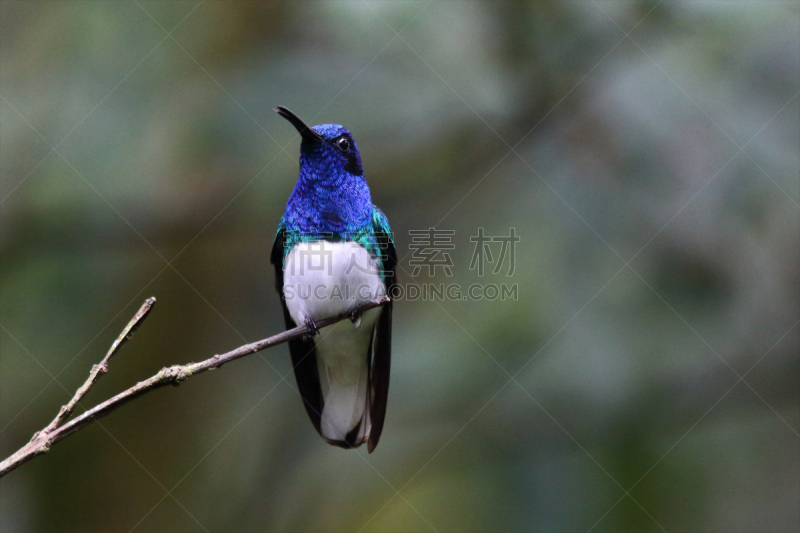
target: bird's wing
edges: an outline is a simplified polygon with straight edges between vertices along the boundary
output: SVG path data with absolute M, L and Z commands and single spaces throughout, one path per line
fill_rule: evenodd
M 307 412 L 317 432 L 321 435 L 320 420 L 323 407 L 323 403 L 316 358 L 316 347 L 313 339 L 309 337 L 303 337 L 288 341 L 293 367 L 299 390 Z M 284 273 L 283 265 L 286 254 L 286 241 L 287 233 L 285 224 L 282 219 L 277 230 L 270 258 L 275 269 L 276 289 L 280 296 L 286 328 L 291 329 L 297 326 L 291 317 L 287 307 L 283 291 Z
M 377 445 L 383 428 L 388 396 L 391 354 L 392 310 L 392 301 L 383 306 L 375 331 L 374 350 L 370 366 L 370 415 L 371 427 L 368 444 L 368 450 L 371 454 Z M 391 289 L 396 282 L 396 275 L 397 255 L 390 227 L 387 218 L 378 207 L 373 207 L 373 227 L 380 252 L 384 282 L 387 291 L 387 295 L 391 295 Z

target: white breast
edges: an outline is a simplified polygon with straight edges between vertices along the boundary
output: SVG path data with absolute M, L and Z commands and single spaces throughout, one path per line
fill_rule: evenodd
M 318 320 L 350 311 L 385 294 L 384 284 L 380 277 L 379 265 L 362 245 L 351 242 L 337 242 L 316 241 L 297 243 L 287 256 L 284 269 L 284 295 L 289 312 L 296 324 L 303 325 L 306 315 L 314 320 Z

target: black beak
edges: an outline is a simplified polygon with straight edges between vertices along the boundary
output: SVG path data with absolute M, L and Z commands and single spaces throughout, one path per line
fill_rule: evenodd
M 282 117 L 288 120 L 298 131 L 305 141 L 316 142 L 323 140 L 322 136 L 315 132 L 303 122 L 300 118 L 287 108 L 282 106 L 277 106 L 274 110 Z

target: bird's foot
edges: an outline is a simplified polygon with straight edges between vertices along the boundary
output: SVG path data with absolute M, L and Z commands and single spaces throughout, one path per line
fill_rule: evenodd
M 361 313 L 357 310 L 359 309 L 355 309 L 349 313 L 348 317 L 350 321 L 354 324 L 357 329 L 360 324 L 361 318 Z
M 306 315 L 304 319 L 304 324 L 308 331 L 308 336 L 314 337 L 319 331 L 316 323 L 311 317 Z

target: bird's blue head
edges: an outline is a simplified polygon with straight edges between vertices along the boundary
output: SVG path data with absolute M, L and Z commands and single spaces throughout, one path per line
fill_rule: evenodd
M 302 232 L 343 234 L 358 231 L 372 221 L 372 205 L 370 192 L 365 179 L 360 156 L 356 144 L 348 130 L 339 125 L 328 124 L 309 127 L 286 107 L 278 106 L 276 112 L 293 124 L 302 137 L 300 156 L 300 174 L 294 190 L 288 201 L 285 219 L 288 228 Z

